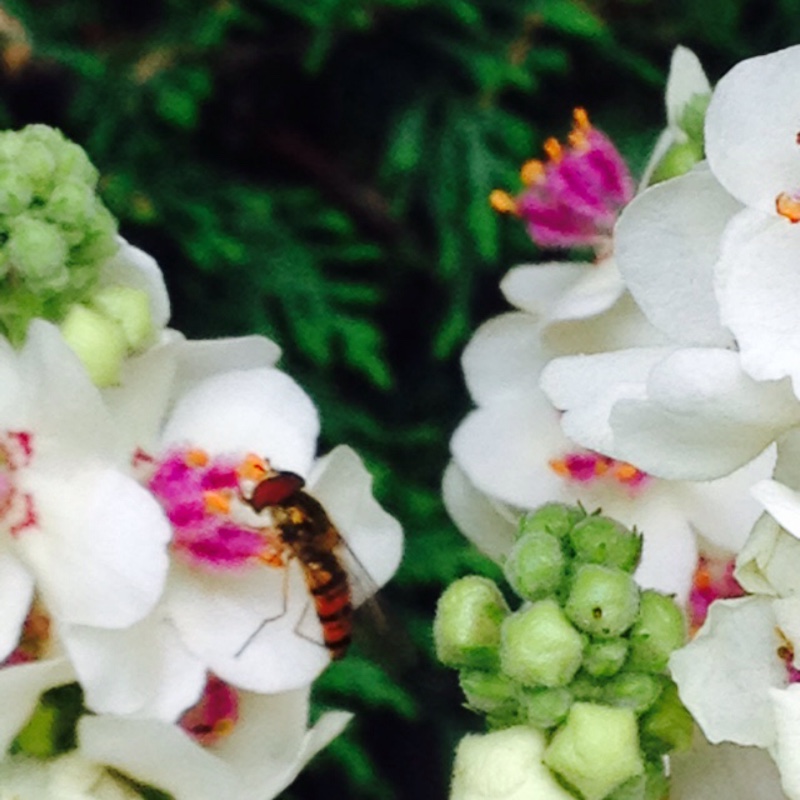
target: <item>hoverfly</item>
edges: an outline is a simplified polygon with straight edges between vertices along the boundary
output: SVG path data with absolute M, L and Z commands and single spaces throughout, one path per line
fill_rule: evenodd
M 268 509 L 283 546 L 300 564 L 322 628 L 323 641 L 332 659 L 340 659 L 345 655 L 351 640 L 353 610 L 349 576 L 334 549 L 344 541 L 319 502 L 303 490 L 305 480 L 293 472 L 279 471 L 259 481 L 247 502 L 258 513 Z M 239 652 L 241 653 L 264 627 L 265 621 L 249 638 Z

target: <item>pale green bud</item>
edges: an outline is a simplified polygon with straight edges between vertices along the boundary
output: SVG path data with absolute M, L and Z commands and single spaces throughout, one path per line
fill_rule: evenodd
M 592 676 L 598 678 L 607 678 L 615 674 L 620 670 L 628 655 L 629 645 L 627 639 L 619 638 L 604 639 L 591 642 L 584 651 L 583 668 Z
M 120 325 L 97 311 L 78 304 L 72 306 L 60 326 L 63 337 L 80 359 L 95 385 L 102 388 L 119 383 L 121 369 L 127 350 L 125 335 Z
M 652 174 L 650 181 L 650 186 L 684 174 L 688 172 L 704 158 L 704 149 L 702 143 L 691 140 L 673 143 L 661 159 Z
M 132 351 L 137 351 L 143 348 L 154 335 L 155 329 L 151 315 L 149 298 L 146 292 L 131 287 L 121 286 L 107 286 L 96 291 L 91 298 L 91 305 L 97 310 L 120 325 L 128 347 Z
M 56 180 L 71 179 L 81 182 L 91 189 L 95 189 L 99 178 L 99 173 L 89 159 L 83 148 L 72 142 L 65 140 L 57 154 Z
M 645 770 L 639 749 L 636 717 L 630 709 L 615 708 L 587 703 L 575 703 L 572 707 L 566 722 L 555 734 L 545 752 L 544 762 L 569 784 L 581 792 L 585 800 L 601 800 L 617 787 Z
M 628 669 L 660 673 L 666 669 L 670 654 L 685 643 L 687 636 L 685 620 L 681 611 L 672 598 L 652 590 L 641 592 L 641 601 L 638 616 L 630 632 L 630 653 Z
M 580 667 L 583 647 L 583 638 L 570 623 L 556 602 L 550 599 L 539 602 L 508 617 L 503 623 L 500 655 L 502 671 L 526 686 L 538 686 L 555 687 L 567 685 Z
M 576 561 L 614 567 L 632 573 L 637 566 L 642 548 L 642 537 L 632 532 L 616 520 L 598 515 L 591 515 L 576 524 L 570 533 L 569 538 L 575 553 Z
M 521 537 L 528 533 L 541 532 L 549 533 L 558 538 L 562 538 L 568 535 L 572 528 L 587 515 L 582 507 L 558 503 L 548 503 L 525 515 L 520 519 L 518 536 Z
M 459 676 L 459 683 L 471 709 L 485 713 L 506 715 L 514 712 L 517 705 L 517 688 L 515 683 L 506 676 L 500 673 L 480 670 L 463 670 Z
M 498 587 L 489 579 L 477 576 L 467 576 L 450 585 L 439 600 L 433 628 L 437 656 L 444 665 L 460 668 L 493 669 L 498 663 L 501 623 L 510 611 Z
M 12 265 L 26 284 L 34 291 L 56 291 L 63 288 L 68 284 L 69 276 L 66 264 L 68 248 L 57 227 L 46 222 L 27 216 L 19 216 L 14 220 L 6 247 Z
M 27 174 L 21 171 L 12 163 L 0 163 L 0 215 L 9 216 L 17 215 L 27 208 L 31 202 L 33 195 L 33 186 Z
M 639 672 L 623 671 L 612 678 L 605 684 L 603 698 L 607 704 L 618 707 L 631 709 L 638 715 L 643 713 L 654 705 L 664 688 L 664 680 L 652 674 Z
M 565 606 L 565 611 L 570 620 L 581 630 L 596 636 L 617 637 L 629 629 L 636 619 L 639 606 L 639 589 L 631 576 L 622 570 L 594 564 L 587 564 L 580 567 L 574 577 L 570 593 Z
M 532 532 L 524 535 L 514 545 L 504 565 L 504 573 L 509 583 L 519 596 L 527 600 L 536 600 L 541 599 L 555 592 L 559 587 L 564 576 L 565 566 L 565 559 L 559 540 L 550 533 L 540 532 Z
M 16 156 L 16 162 L 19 168 L 26 173 L 32 183 L 36 195 L 43 198 L 49 194 L 53 187 L 56 160 L 51 150 L 43 142 L 32 140 L 26 140 Z
M 675 684 L 670 680 L 653 706 L 640 720 L 642 749 L 655 758 L 677 750 L 688 750 L 692 743 L 694 724 L 692 717 L 681 701 Z
M 66 180 L 55 187 L 43 210 L 44 217 L 48 220 L 67 227 L 78 228 L 86 225 L 95 213 L 95 196 L 91 189 L 83 183 L 76 180 Z M 79 238 L 83 238 L 82 231 Z
M 541 730 L 545 730 L 555 727 L 565 720 L 574 699 L 569 689 L 561 687 L 559 688 L 547 688 L 528 690 L 524 690 L 521 695 L 521 703 L 528 723 Z

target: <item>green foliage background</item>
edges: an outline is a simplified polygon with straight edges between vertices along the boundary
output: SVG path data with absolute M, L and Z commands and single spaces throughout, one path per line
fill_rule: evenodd
M 507 267 L 543 258 L 512 220 L 496 218 L 485 200 L 492 187 L 516 188 L 518 164 L 539 153 L 545 136 L 565 134 L 573 105 L 587 106 L 595 123 L 614 137 L 635 168 L 641 166 L 663 120 L 662 90 L 672 47 L 681 42 L 698 52 L 713 80 L 741 58 L 794 43 L 800 2 L 775 0 L 768 15 L 756 0 L 140 0 L 19 0 L 1 5 L 0 39 L 5 65 L 0 74 L 0 123 L 9 128 L 40 120 L 57 126 L 85 147 L 103 174 L 103 193 L 127 238 L 158 257 L 174 302 L 173 324 L 195 338 L 261 332 L 281 343 L 284 367 L 306 387 L 322 409 L 324 450 L 341 441 L 355 446 L 371 465 L 380 499 L 404 524 L 408 541 L 403 568 L 384 596 L 389 622 L 385 631 L 365 632 L 353 655 L 329 669 L 317 689 L 318 705 L 352 708 L 358 718 L 284 796 L 288 798 L 445 798 L 452 746 L 477 723 L 461 707 L 453 676 L 432 662 L 430 624 L 437 595 L 447 582 L 468 571 L 492 569 L 456 533 L 439 501 L 439 482 L 448 458 L 448 437 L 470 406 L 457 361 L 461 350 L 478 323 L 504 308 L 497 285 Z

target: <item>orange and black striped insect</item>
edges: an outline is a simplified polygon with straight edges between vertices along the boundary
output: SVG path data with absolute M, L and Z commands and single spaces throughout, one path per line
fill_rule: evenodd
M 324 644 L 333 659 L 340 659 L 345 655 L 351 640 L 353 612 L 350 579 L 335 550 L 342 542 L 342 537 L 319 502 L 303 490 L 304 479 L 294 473 L 283 471 L 266 478 L 256 485 L 248 502 L 257 513 L 268 509 L 272 517 L 274 527 L 279 532 L 280 542 L 302 567 L 306 584 L 312 597 L 316 613 L 321 624 Z M 245 648 L 261 629 L 248 639 Z

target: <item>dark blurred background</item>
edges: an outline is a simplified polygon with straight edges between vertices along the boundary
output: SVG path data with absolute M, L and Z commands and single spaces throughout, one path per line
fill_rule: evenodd
M 283 346 L 283 367 L 304 385 L 322 410 L 324 450 L 344 441 L 362 453 L 376 477 L 376 494 L 406 529 L 406 555 L 400 574 L 381 596 L 390 623 L 383 632 L 366 623 L 354 653 L 328 670 L 316 689 L 317 707 L 345 707 L 358 713 L 347 734 L 325 751 L 282 798 L 445 798 L 453 744 L 479 723 L 462 706 L 454 676 L 433 662 L 430 626 L 436 599 L 444 584 L 467 572 L 493 568 L 465 544 L 445 515 L 438 493 L 451 433 L 470 405 L 459 369 L 459 354 L 477 324 L 505 308 L 497 285 L 506 268 L 543 257 L 513 220 L 494 216 L 485 199 L 496 186 L 516 191 L 518 165 L 541 152 L 543 138 L 567 133 L 573 106 L 584 105 L 639 171 L 664 120 L 663 89 L 671 51 L 678 42 L 695 49 L 714 82 L 738 59 L 794 43 L 800 33 L 800 2 L 741 0 L 138 0 L 40 0 L 0 3 L 0 123 L 7 128 L 38 121 L 53 124 L 84 146 L 102 173 L 102 193 L 128 239 L 158 258 L 174 300 L 172 324 L 194 338 L 262 332 Z

